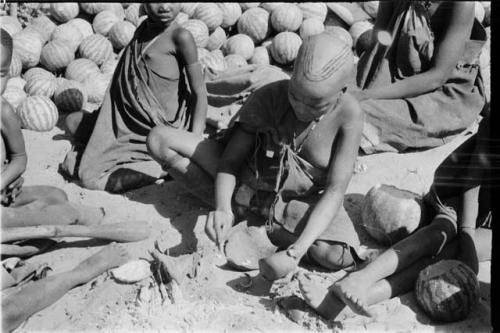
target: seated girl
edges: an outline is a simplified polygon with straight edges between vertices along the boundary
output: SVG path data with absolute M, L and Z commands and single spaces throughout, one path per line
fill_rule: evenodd
M 353 265 L 353 255 L 359 246 L 359 239 L 352 223 L 343 207 L 344 194 L 351 178 L 358 151 L 363 122 L 363 114 L 356 100 L 344 90 L 354 67 L 353 55 L 349 47 L 334 36 L 325 33 L 308 38 L 303 42 L 294 65 L 294 72 L 291 79 L 277 81 L 264 86 L 252 93 L 243 106 L 226 145 L 166 126 L 157 126 L 148 136 L 148 147 L 151 154 L 173 178 L 183 183 L 189 191 L 216 209 L 210 213 L 206 227 L 207 233 L 222 249 L 229 230 L 235 222 L 235 213 L 243 213 L 237 218 L 243 218 L 252 213 L 257 215 L 262 222 L 267 221 L 270 238 L 277 246 L 287 249 L 261 261 L 260 267 L 264 276 L 269 279 L 279 278 L 295 268 L 301 258 L 307 255 L 318 264 L 330 270 L 335 270 Z
M 408 149 L 419 149 L 436 147 L 448 142 L 474 122 L 485 105 L 485 93 L 478 63 L 481 49 L 486 39 L 486 33 L 480 23 L 474 19 L 474 2 L 442 1 L 381 1 L 374 28 L 372 47 L 362 54 L 358 65 L 357 84 L 361 91 L 353 92 L 357 97 L 366 116 L 361 146 L 362 150 L 368 154 L 380 152 L 402 152 Z M 385 41 L 380 32 L 388 32 L 392 37 L 392 41 Z
M 159 165 L 149 156 L 146 146 L 146 138 L 152 128 L 159 125 L 166 125 L 176 128 L 188 130 L 201 138 L 205 127 L 207 104 L 206 91 L 195 43 L 191 33 L 177 24 L 174 20 L 180 10 L 179 3 L 144 3 L 148 18 L 138 27 L 132 40 L 125 48 L 116 69 L 95 124 L 81 120 L 82 113 L 72 114 L 68 120 L 70 128 L 78 127 L 74 123 L 88 126 L 92 132 L 90 139 L 85 138 L 83 154 L 80 158 L 76 152 L 70 153 L 63 164 L 63 169 L 70 175 L 79 178 L 84 188 L 120 192 L 148 185 L 164 175 Z

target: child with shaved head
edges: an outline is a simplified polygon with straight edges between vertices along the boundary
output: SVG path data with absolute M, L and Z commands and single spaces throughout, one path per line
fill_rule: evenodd
M 304 40 L 295 63 L 292 78 L 271 83 L 255 91 L 244 104 L 225 147 L 214 141 L 200 139 L 186 132 L 179 131 L 170 135 L 153 130 L 148 137 L 148 147 L 153 157 L 175 178 L 184 182 L 193 193 L 214 206 L 215 210 L 209 214 L 205 232 L 222 248 L 228 231 L 236 221 L 234 213 L 257 214 L 267 225 L 268 233 L 272 241 L 284 250 L 260 262 L 261 273 L 268 279 L 276 279 L 294 269 L 302 257 L 306 256 L 325 268 L 335 270 L 353 265 L 353 255 L 360 243 L 352 223 L 343 207 L 344 195 L 353 172 L 363 126 L 363 114 L 357 102 L 345 89 L 354 67 L 353 54 L 345 44 L 332 35 L 323 33 Z M 215 201 L 212 192 L 215 178 Z

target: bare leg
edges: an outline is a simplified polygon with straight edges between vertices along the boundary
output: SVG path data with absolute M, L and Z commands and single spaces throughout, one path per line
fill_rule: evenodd
M 39 208 L 44 207 L 48 205 L 62 203 L 67 202 L 68 199 L 66 193 L 62 190 L 58 188 L 50 186 L 26 186 L 22 188 L 20 194 L 16 198 L 14 203 L 10 207 L 14 208 L 17 207 L 24 206 L 27 208 Z
M 214 141 L 201 138 L 192 133 L 166 126 L 157 126 L 150 133 L 147 140 L 148 149 L 151 155 L 175 180 L 179 181 L 193 194 L 202 200 L 213 206 L 213 193 L 214 181 L 217 171 L 218 162 L 223 152 L 223 147 Z
M 70 290 L 76 286 L 86 283 L 101 274 L 107 270 L 125 263 L 128 259 L 128 253 L 124 248 L 116 244 L 111 244 L 81 263 L 71 271 L 54 275 L 41 280 L 30 283 L 22 287 L 17 291 L 2 299 L 2 308 L 3 312 L 2 329 L 9 332 L 13 330 L 33 314 L 52 304 L 62 297 Z
M 403 294 L 410 291 L 414 288 L 415 282 L 421 270 L 429 265 L 444 259 L 452 259 L 457 257 L 458 251 L 458 242 L 455 239 L 443 248 L 442 252 L 437 257 L 425 257 L 418 260 L 408 267 L 384 279 L 377 281 L 366 290 L 365 304 L 368 305 L 376 304 L 383 301 Z M 316 286 L 310 279 L 300 277 L 299 284 L 305 301 L 319 313 L 324 317 L 328 319 L 335 318 L 345 305 L 343 301 L 333 292 L 325 288 Z M 491 260 L 491 230 L 487 229 L 479 228 L 476 232 L 474 240 L 480 262 Z
M 86 225 L 99 224 L 103 220 L 105 213 L 103 208 L 95 207 L 89 207 L 78 204 L 66 202 L 65 203 L 50 205 L 36 209 L 24 206 L 16 208 L 3 208 L 1 213 L 2 219 L 2 227 L 18 227 L 44 225 L 64 225 L 77 224 Z

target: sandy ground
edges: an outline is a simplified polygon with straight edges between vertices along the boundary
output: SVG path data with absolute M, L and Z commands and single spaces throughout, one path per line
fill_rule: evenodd
M 413 292 L 375 306 L 377 317 L 373 319 L 357 316 L 346 308 L 335 321 L 325 322 L 311 312 L 298 323 L 291 321 L 277 305 L 278 295 L 282 297 L 284 288 L 294 293 L 292 284 L 266 286 L 256 277 L 257 271 L 246 274 L 228 269 L 224 259 L 206 237 L 203 230 L 208 208 L 172 181 L 150 186 L 122 195 L 113 195 L 103 192 L 86 190 L 73 183 L 66 182 L 58 172 L 58 166 L 71 146 L 60 128 L 47 133 L 24 132 L 29 159 L 25 185 L 52 185 L 64 189 L 72 201 L 105 208 L 109 217 L 105 223 L 136 221 L 138 225 L 149 224 L 153 229 L 152 237 L 144 241 L 125 245 L 134 257 L 148 258 L 148 251 L 156 240 L 174 256 L 187 254 L 196 251 L 203 256 L 194 279 L 188 279 L 183 287 L 184 303 L 160 305 L 156 295 L 139 305 L 135 300 L 141 287 L 149 285 L 149 280 L 130 285 L 117 283 L 106 274 L 89 283 L 72 290 L 56 303 L 31 317 L 15 332 L 52 331 L 171 331 L 297 331 L 396 331 L 400 332 L 421 331 L 453 332 L 490 331 L 490 263 L 482 263 L 480 269 L 481 301 L 468 320 L 450 325 L 435 325 L 417 306 Z M 347 191 L 346 206 L 354 222 L 360 225 L 360 207 L 365 193 L 377 183 L 390 184 L 419 193 L 425 192 L 429 187 L 435 167 L 466 137 L 460 137 L 448 145 L 421 153 L 398 154 L 383 154 L 359 158 L 358 172 L 354 177 Z M 35 263 L 47 262 L 53 270 L 51 274 L 68 270 L 106 244 L 102 241 L 69 238 L 60 240 L 57 248 L 28 260 Z M 317 274 L 325 280 L 333 280 L 346 273 L 339 272 L 334 274 Z

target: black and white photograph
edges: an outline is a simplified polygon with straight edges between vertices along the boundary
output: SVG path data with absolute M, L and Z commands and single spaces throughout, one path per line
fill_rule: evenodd
M 1 62 L 1 310 L 2 332 L 490 332 L 497 329 L 492 296 L 493 205 L 500 144 L 490 123 L 491 79 L 491 1 L 441 1 L 387 0 L 343 2 L 0 2 Z

